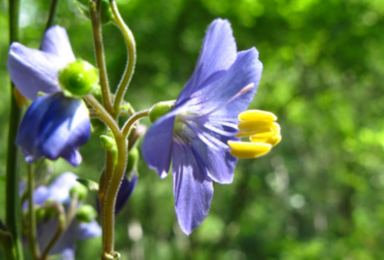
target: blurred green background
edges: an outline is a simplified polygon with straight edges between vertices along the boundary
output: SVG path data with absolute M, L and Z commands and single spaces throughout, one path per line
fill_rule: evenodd
M 288 260 L 309 260 L 313 259 L 358 260 L 383 259 L 384 251 L 384 85 L 384 0 L 139 0 L 117 0 L 121 14 L 135 35 L 137 46 L 137 64 L 135 74 L 125 98 L 138 110 L 147 108 L 159 101 L 175 99 L 193 71 L 207 25 L 218 16 L 231 21 L 239 51 L 257 46 L 264 69 L 259 89 L 250 107 L 275 112 L 282 129 L 283 141 L 266 156 L 252 160 L 239 160 L 232 185 L 215 185 L 215 195 L 207 220 L 188 237 L 181 232 L 175 217 L 171 175 L 162 180 L 141 161 L 139 165 L 140 178 L 137 187 L 124 210 L 117 218 L 116 250 L 120 252 L 123 260 L 159 259 Z M 4 216 L 4 176 L 7 130 L 9 111 L 9 80 L 5 66 L 8 49 L 7 5 L 5 0 L 0 1 L 0 82 L 2 93 L 0 97 L 1 142 L 0 151 L 0 218 Z M 91 23 L 82 16 L 72 0 L 60 0 L 56 23 L 67 29 L 76 56 L 94 63 Z M 48 13 L 49 1 L 21 0 L 21 43 L 38 49 Z M 103 29 L 107 62 L 111 86 L 116 86 L 125 67 L 126 51 L 119 29 L 107 24 Z M 103 152 L 96 136 L 81 149 L 85 162 L 75 170 L 62 160 L 50 165 L 51 171 L 55 174 L 70 170 L 81 176 L 97 180 L 103 164 Z M 101 241 L 97 239 L 79 242 L 76 259 L 99 259 Z

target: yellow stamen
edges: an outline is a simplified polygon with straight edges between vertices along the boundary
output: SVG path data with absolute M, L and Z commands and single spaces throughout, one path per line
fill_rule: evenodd
M 255 121 L 250 121 L 240 122 L 238 126 L 239 130 L 239 131 L 236 135 L 236 137 L 244 137 L 259 134 L 257 135 L 261 135 L 265 136 L 265 138 L 273 136 L 279 131 L 280 131 L 280 127 L 277 123 L 271 122 L 266 122 L 254 120 Z
M 280 141 L 281 141 L 282 137 L 280 133 L 281 132 L 279 132 L 275 134 L 275 135 L 268 138 L 262 137 L 258 135 L 256 135 L 250 136 L 250 141 L 256 143 L 262 142 L 264 143 L 271 144 L 273 146 L 277 145 Z
M 264 143 L 241 142 L 235 141 L 230 141 L 229 139 L 228 144 L 232 149 L 230 152 L 234 157 L 241 158 L 256 158 L 266 154 L 271 150 L 272 146 L 272 145 Z
M 258 110 L 248 110 L 239 114 L 238 119 L 241 121 L 252 121 L 256 120 L 258 121 L 273 122 L 277 120 L 277 117 L 272 113 L 266 111 Z

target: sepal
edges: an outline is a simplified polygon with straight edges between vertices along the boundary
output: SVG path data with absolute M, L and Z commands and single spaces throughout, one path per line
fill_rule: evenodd
M 64 92 L 66 96 L 71 97 L 77 97 L 81 98 L 86 95 L 95 91 L 100 88 L 98 84 L 99 80 L 98 71 L 94 66 L 83 60 L 79 59 L 75 61 L 68 64 L 63 68 L 59 71 L 58 75 L 59 83 Z
M 150 108 L 149 115 L 150 121 L 153 123 L 159 118 L 170 112 L 174 106 L 176 101 L 174 100 L 170 101 L 166 101 L 160 102 L 154 105 Z

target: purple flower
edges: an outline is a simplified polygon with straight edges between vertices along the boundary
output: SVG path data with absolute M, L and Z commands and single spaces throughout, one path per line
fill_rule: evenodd
M 258 59 L 258 51 L 254 48 L 238 53 L 236 49 L 236 45 L 229 22 L 220 18 L 212 22 L 207 31 L 199 58 L 194 72 L 179 96 L 172 111 L 159 119 L 153 124 L 145 136 L 142 147 L 144 158 L 149 166 L 157 171 L 162 179 L 167 175 L 172 160 L 172 168 L 175 204 L 175 208 L 179 224 L 184 233 L 189 234 L 202 223 L 209 211 L 213 195 L 213 181 L 223 184 L 231 183 L 233 179 L 233 174 L 237 159 L 230 154 L 230 148 L 227 143 L 230 140 L 240 140 L 234 136 L 238 131 L 238 115 L 246 109 L 252 100 L 260 80 L 262 69 L 262 64 Z
M 85 239 L 101 236 L 101 228 L 98 223 L 94 220 L 89 223 L 79 222 L 75 217 L 49 253 L 51 255 L 60 255 L 57 259 L 69 260 L 74 259 L 74 256 L 76 244 L 76 239 Z M 49 186 L 39 186 L 34 193 L 34 201 L 35 205 L 43 205 L 48 201 L 55 201 L 61 203 L 67 208 L 71 205 L 70 189 L 79 182 L 76 181 L 77 176 L 72 173 L 68 172 L 61 175 Z M 52 238 L 58 227 L 58 221 L 57 216 L 53 218 L 45 219 L 38 223 L 37 230 L 38 243 L 41 251 L 44 249 Z M 24 205 L 24 210 L 27 205 Z
M 26 47 L 16 42 L 11 44 L 7 65 L 12 80 L 20 92 L 26 97 L 34 101 L 26 113 L 21 123 L 16 143 L 21 146 L 24 157 L 28 163 L 32 163 L 41 157 L 45 157 L 51 160 L 55 160 L 62 157 L 74 166 L 80 165 L 82 158 L 78 150 L 79 147 L 87 142 L 90 136 L 90 131 L 91 127 L 90 123 L 88 110 L 83 102 L 77 99 L 65 97 L 61 91 L 58 81 L 58 71 L 67 64 L 75 60 L 65 29 L 58 26 L 54 26 L 47 30 L 43 40 L 41 50 L 37 50 Z M 38 92 L 43 92 L 47 94 L 38 98 Z
M 48 29 L 45 34 L 42 44 L 41 50 L 31 49 L 17 42 L 12 43 L 10 47 L 9 56 L 7 62 L 7 66 L 11 79 L 20 92 L 22 94 L 30 100 L 35 100 L 38 96 L 39 92 L 50 94 L 61 91 L 58 80 L 58 71 L 69 63 L 75 61 L 75 57 L 72 51 L 70 43 L 65 29 L 59 26 L 55 26 Z

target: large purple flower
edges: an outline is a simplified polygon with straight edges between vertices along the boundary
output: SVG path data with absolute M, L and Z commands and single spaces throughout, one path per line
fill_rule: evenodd
M 80 222 L 75 218 L 74 218 L 60 238 L 53 247 L 49 253 L 49 255 L 61 255 L 54 259 L 58 259 L 69 260 L 74 259 L 76 244 L 76 239 L 85 239 L 101 236 L 101 228 L 98 223 L 94 220 L 88 223 Z M 55 201 L 64 205 L 67 211 L 71 203 L 70 191 L 72 187 L 78 184 L 76 175 L 72 173 L 68 172 L 61 175 L 49 186 L 38 186 L 34 193 L 34 204 L 40 206 L 44 205 L 47 201 Z M 52 238 L 56 231 L 58 226 L 58 221 L 57 217 L 47 219 L 43 219 L 38 223 L 37 230 L 38 243 L 41 251 L 46 247 Z M 27 209 L 27 205 L 24 205 L 23 209 Z
M 66 31 L 62 27 L 54 26 L 47 30 L 43 40 L 41 50 L 37 50 L 26 47 L 16 42 L 11 44 L 7 65 L 11 78 L 18 90 L 26 97 L 34 101 L 26 113 L 21 123 L 17 139 L 17 144 L 21 146 L 24 157 L 28 163 L 32 163 L 41 157 L 45 157 L 52 160 L 62 157 L 74 166 L 80 165 L 82 158 L 77 149 L 88 141 L 91 127 L 90 123 L 88 110 L 83 102 L 77 99 L 65 97 L 61 91 L 58 80 L 58 74 L 59 70 L 69 63 L 75 60 Z M 47 94 L 38 98 L 39 92 Z
M 262 64 L 258 59 L 258 51 L 254 48 L 238 53 L 236 49 L 236 45 L 229 22 L 220 18 L 211 23 L 206 33 L 201 52 L 194 72 L 179 96 L 172 111 L 159 119 L 153 124 L 145 136 L 142 147 L 144 158 L 149 166 L 157 171 L 162 179 L 168 174 L 172 160 L 172 166 L 175 206 L 178 221 L 184 233 L 189 234 L 200 225 L 207 215 L 210 207 L 213 195 L 213 181 L 223 184 L 231 183 L 233 179 L 233 174 L 237 159 L 230 154 L 230 149 L 227 143 L 230 140 L 240 140 L 234 136 L 238 131 L 238 115 L 248 107 L 257 89 L 261 76 Z

